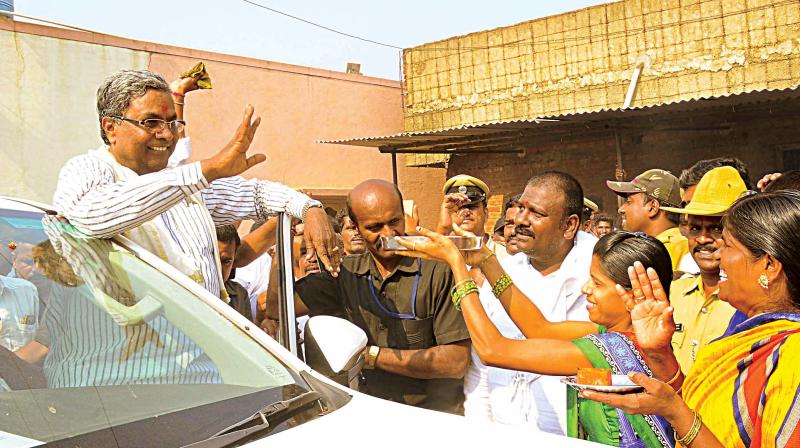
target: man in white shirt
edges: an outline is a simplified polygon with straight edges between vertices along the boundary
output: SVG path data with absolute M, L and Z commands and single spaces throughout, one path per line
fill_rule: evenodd
M 39 312 L 39 301 L 36 288 L 33 284 L 23 279 L 7 277 L 0 275 L 0 346 L 11 351 L 15 351 L 32 341 L 38 324 Z
M 588 321 L 585 296 L 580 289 L 588 279 L 593 247 L 598 239 L 587 233 L 578 231 L 580 213 L 583 202 L 583 191 L 578 181 L 568 174 L 559 172 L 545 172 L 530 179 L 520 200 L 521 207 L 515 218 L 514 236 L 520 253 L 501 261 L 501 265 L 517 286 L 541 311 L 549 321 L 578 320 Z M 566 434 L 566 389 L 557 378 L 490 367 L 488 375 L 489 394 L 493 420 L 509 424 L 531 424 L 551 433 Z M 504 336 L 521 339 L 526 337 L 512 321 L 499 301 L 495 300 L 487 306 L 489 316 Z M 490 296 L 492 285 L 484 284 L 481 293 L 481 298 Z
M 176 116 L 172 95 L 166 82 L 157 74 L 143 70 L 122 70 L 108 77 L 98 89 L 97 106 L 102 137 L 107 146 L 72 159 L 62 168 L 53 201 L 58 212 L 70 220 L 71 224 L 86 235 L 102 238 L 123 234 L 161 257 L 212 292 L 226 299 L 219 269 L 219 257 L 214 228 L 243 219 L 261 219 L 278 212 L 284 212 L 306 221 L 306 239 L 331 271 L 336 273 L 341 257 L 335 250 L 335 235 L 319 202 L 277 183 L 257 180 L 245 181 L 239 174 L 266 159 L 261 153 L 248 157 L 247 153 L 261 119 L 253 119 L 253 107 L 247 106 L 242 122 L 230 143 L 214 156 L 204 160 L 168 168 L 168 160 L 185 125 Z

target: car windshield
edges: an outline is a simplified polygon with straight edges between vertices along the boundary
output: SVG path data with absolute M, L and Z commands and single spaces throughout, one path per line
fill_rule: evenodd
M 102 446 L 155 446 L 182 445 L 207 438 L 249 416 L 271 403 L 292 398 L 310 390 L 306 380 L 180 283 L 142 260 L 116 240 L 86 238 L 66 221 L 27 206 L 9 207 L 6 200 L 0 208 L 0 347 L 0 439 L 12 436 L 46 442 L 87 438 Z

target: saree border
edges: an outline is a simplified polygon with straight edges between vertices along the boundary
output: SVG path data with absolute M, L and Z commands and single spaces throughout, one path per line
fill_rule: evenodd
M 631 371 L 635 371 L 643 373 L 653 378 L 653 374 L 636 346 L 631 339 L 623 334 L 612 332 L 596 335 L 587 335 L 587 338 L 596 346 L 613 370 L 615 374 L 626 374 Z M 641 416 L 652 430 L 662 447 L 667 448 L 673 448 L 675 445 L 669 436 L 669 431 L 665 425 L 659 420 L 659 417 L 647 414 L 642 414 Z M 619 360 L 614 357 L 615 353 L 618 357 L 632 356 L 636 362 L 634 364 L 630 358 L 626 363 L 624 359 Z M 603 340 L 606 339 L 610 347 L 607 347 Z M 627 372 L 619 368 L 620 364 L 623 368 L 627 368 Z

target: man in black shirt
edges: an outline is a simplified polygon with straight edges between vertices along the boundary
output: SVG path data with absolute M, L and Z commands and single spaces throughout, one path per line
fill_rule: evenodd
M 336 279 L 326 272 L 308 276 L 296 282 L 296 309 L 298 314 L 343 316 L 364 330 L 369 335 L 362 391 L 378 397 L 421 407 L 455 413 L 463 413 L 463 378 L 468 362 L 470 344 L 468 331 L 461 315 L 452 304 L 449 295 L 453 282 L 451 270 L 446 264 L 402 256 L 395 252 L 383 250 L 378 243 L 381 236 L 400 236 L 406 234 L 401 194 L 394 184 L 381 180 L 368 180 L 355 187 L 348 197 L 348 209 L 351 218 L 366 241 L 368 253 L 345 257 L 340 274 Z M 268 299 L 267 315 L 275 316 L 276 301 Z
M 249 320 L 253 320 L 250 304 L 249 296 L 245 287 L 233 280 L 234 274 L 232 274 L 234 267 L 237 250 L 241 243 L 236 227 L 232 225 L 225 225 L 216 228 L 217 239 L 220 256 L 220 261 L 224 283 L 224 287 L 228 298 L 228 304 Z

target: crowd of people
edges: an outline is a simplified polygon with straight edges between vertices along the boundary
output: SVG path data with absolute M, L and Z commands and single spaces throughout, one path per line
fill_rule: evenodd
M 123 70 L 107 78 L 98 90 L 97 105 L 103 146 L 71 160 L 62 168 L 53 202 L 58 214 L 86 237 L 102 239 L 121 234 L 156 254 L 270 334 L 277 330 L 278 300 L 274 213 L 284 212 L 296 219 L 292 228 L 296 310 L 299 315 L 332 315 L 348 319 L 369 336 L 360 390 L 388 400 L 463 415 L 470 419 L 536 427 L 543 431 L 624 447 L 725 446 L 800 446 L 800 374 L 793 364 L 800 346 L 800 264 L 793 258 L 800 248 L 800 173 L 767 174 L 754 186 L 745 164 L 733 157 L 700 160 L 677 176 L 655 166 L 629 181 L 609 180 L 606 186 L 620 198 L 618 211 L 603 210 L 586 196 L 579 180 L 562 171 L 537 172 L 505 203 L 500 218 L 490 223 L 488 204 L 491 180 L 460 174 L 445 181 L 438 222 L 421 228 L 416 210 L 405 210 L 403 193 L 392 183 L 371 178 L 353 187 L 342 210 L 331 210 L 304 194 L 275 183 L 238 176 L 265 158 L 247 153 L 260 123 L 249 105 L 230 143 L 212 157 L 192 163 L 190 142 L 184 133 L 183 108 L 197 81 L 187 77 L 169 85 L 155 72 Z M 57 322 L 44 318 L 48 304 L 36 299 L 36 274 L 47 261 L 38 245 L 13 247 L 13 270 L 0 278 L 0 323 L 15 319 L 20 325 L 0 326 L 0 345 L 33 365 L 59 353 Z M 560 379 L 586 367 L 609 369 L 643 387 L 639 393 L 617 394 L 567 388 Z M 448 236 L 477 237 L 482 242 L 478 250 L 460 251 Z M 386 250 L 380 237 L 398 237 L 406 251 Z M 424 242 L 402 239 L 409 234 L 428 236 Z M 242 221 L 255 221 L 247 233 L 237 228 Z

